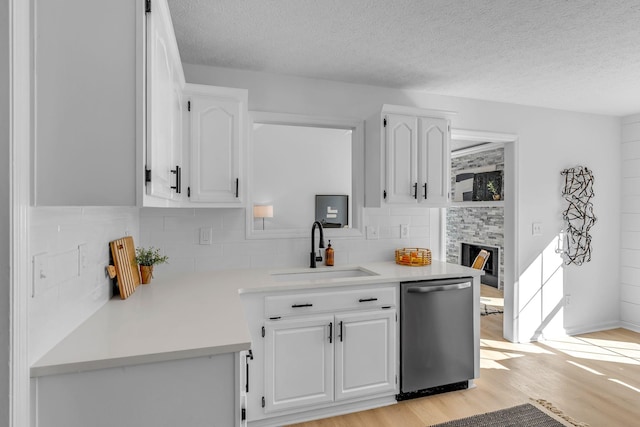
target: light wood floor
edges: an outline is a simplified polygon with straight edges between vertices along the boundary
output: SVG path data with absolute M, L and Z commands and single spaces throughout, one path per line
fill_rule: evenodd
M 566 415 L 595 427 L 640 426 L 640 334 L 623 329 L 617 329 L 531 344 L 514 344 L 502 339 L 502 315 L 481 316 L 481 371 L 476 388 L 406 401 L 382 408 L 300 424 L 296 427 L 388 427 L 423 427 L 433 424 L 526 403 L 533 399 L 544 399 L 563 411 Z M 494 304 L 501 304 L 498 290 L 482 285 L 483 300 L 492 299 Z

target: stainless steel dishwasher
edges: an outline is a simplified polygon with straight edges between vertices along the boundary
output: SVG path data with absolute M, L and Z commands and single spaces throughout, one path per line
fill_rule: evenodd
M 401 314 L 400 330 L 401 340 L 400 392 L 397 396 L 398 401 L 447 391 L 467 388 L 469 379 L 474 379 L 473 307 L 473 279 L 469 277 L 460 278 L 412 282 L 404 282 L 400 284 L 401 298 L 400 302 Z

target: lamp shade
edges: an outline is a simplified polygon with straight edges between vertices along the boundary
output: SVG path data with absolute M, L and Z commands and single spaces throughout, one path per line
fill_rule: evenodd
M 273 216 L 273 206 L 271 205 L 255 205 L 253 208 L 253 214 L 254 218 L 272 218 Z

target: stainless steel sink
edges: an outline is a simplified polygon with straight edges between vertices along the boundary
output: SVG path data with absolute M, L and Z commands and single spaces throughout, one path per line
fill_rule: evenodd
M 290 272 L 272 273 L 271 276 L 278 281 L 293 281 L 316 280 L 336 279 L 360 277 L 375 276 L 378 274 L 362 268 L 356 267 L 357 268 L 335 269 L 320 269 L 313 271 L 298 271 Z

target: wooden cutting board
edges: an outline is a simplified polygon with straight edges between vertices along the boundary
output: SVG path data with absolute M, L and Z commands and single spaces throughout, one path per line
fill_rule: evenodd
M 121 299 L 126 299 L 135 291 L 140 282 L 139 268 L 135 258 L 135 247 L 133 239 L 130 235 L 110 242 L 110 246 L 114 264 L 115 273 L 120 293 Z

